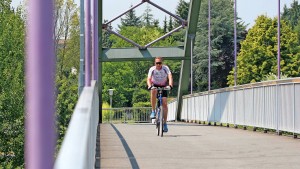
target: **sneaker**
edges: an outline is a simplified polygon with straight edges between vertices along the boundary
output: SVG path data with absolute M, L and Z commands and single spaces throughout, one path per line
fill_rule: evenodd
M 155 111 L 152 111 L 150 117 L 151 119 L 155 119 Z
M 168 132 L 168 128 L 166 123 L 164 123 L 163 130 L 163 132 Z

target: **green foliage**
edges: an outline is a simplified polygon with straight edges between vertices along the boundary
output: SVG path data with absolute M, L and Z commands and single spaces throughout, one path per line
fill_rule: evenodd
M 109 62 L 105 62 L 107 63 L 103 63 L 103 70 L 102 79 L 103 83 L 102 96 L 103 102 L 109 102 L 108 88 L 109 89 L 116 89 L 114 90 L 113 99 L 113 107 L 130 107 L 132 98 L 133 86 L 133 70 L 130 62 L 123 62 L 117 63 L 113 62 L 111 63 Z
M 150 99 L 150 94 L 148 90 L 146 90 L 147 88 L 147 77 L 145 77 L 138 86 L 139 87 L 136 87 L 133 93 L 133 95 L 132 102 L 134 107 L 139 107 L 135 105 L 140 104 L 143 102 L 144 103 L 149 103 Z
M 150 101 L 146 101 L 148 102 L 135 102 L 133 105 L 133 107 L 151 107 L 151 105 Z M 149 94 L 149 93 L 148 92 L 148 94 Z
M 142 25 L 145 26 L 149 27 L 154 25 L 153 13 L 152 15 L 151 13 L 151 9 L 148 4 L 147 4 L 146 8 L 142 16 Z
M 57 91 L 56 110 L 56 117 L 58 139 L 57 142 L 57 150 L 59 150 L 64 137 L 71 118 L 73 112 L 75 107 L 78 100 L 78 77 L 76 73 L 71 73 L 72 67 L 79 71 L 80 47 L 80 39 L 79 34 L 80 36 L 79 18 L 78 11 L 75 11 L 71 17 L 70 15 L 70 20 L 69 25 L 64 25 L 63 27 L 68 29 L 67 33 L 69 33 L 68 37 L 65 41 L 64 46 L 57 49 L 57 66 L 59 70 L 56 75 L 56 87 Z
M 121 26 L 119 26 L 120 30 L 123 26 L 141 26 L 141 21 L 140 17 L 137 17 L 134 9 L 132 10 L 131 10 L 125 14 L 125 18 L 121 18 Z M 131 6 L 132 8 L 132 5 Z
M 281 18 L 282 19 L 288 22 L 293 29 L 299 24 L 300 10 L 300 5 L 297 0 L 296 0 L 291 3 L 291 7 L 289 9 L 285 4 L 284 8 Z
M 173 19 L 170 15 L 169 17 L 168 28 L 168 32 L 172 31 L 174 29 L 173 20 Z
M 278 76 L 273 73 L 270 73 L 266 75 L 262 78 L 262 81 L 264 81 L 277 80 L 278 78 Z M 281 72 L 280 79 L 287 79 L 288 78 L 285 74 L 284 76 Z
M 278 53 L 277 44 L 277 18 L 272 19 L 262 15 L 258 17 L 254 26 L 250 29 L 248 34 L 245 40 L 241 44 L 241 51 L 238 56 L 238 72 L 237 76 L 238 80 L 238 84 L 243 84 L 262 81 L 263 77 L 270 73 L 277 74 L 277 51 Z M 287 25 L 285 21 L 282 20 L 281 25 L 281 41 L 280 45 L 281 59 L 280 64 L 282 73 L 289 77 L 295 77 L 300 75 L 300 62 L 299 43 L 296 34 L 292 31 L 291 27 Z M 233 70 L 228 77 L 228 84 L 233 85 L 234 83 Z
M 283 20 L 284 20 L 289 23 L 289 24 L 292 28 L 295 33 L 297 33 L 298 40 L 300 43 L 300 24 L 299 20 L 300 14 L 300 5 L 297 0 L 296 0 L 291 3 L 291 7 L 289 9 L 285 4 L 284 9 L 281 18 Z
M 24 96 L 24 58 L 25 24 L 23 20 L 19 9 L 13 10 L 10 6 L 11 0 L 2 0 L 0 3 L 0 57 L 1 55 L 0 64 L 0 167 L 9 168 L 13 168 L 24 167 Z
M 114 111 L 107 110 L 103 110 L 102 113 L 102 120 L 105 121 L 109 121 L 110 117 L 113 117 L 114 115 Z M 103 108 L 107 109 L 111 107 L 110 106 L 109 103 L 105 102 L 103 102 L 102 106 L 102 110 Z
M 211 3 L 211 88 L 213 89 L 227 87 L 227 76 L 234 65 L 234 25 L 234 13 L 233 2 L 229 0 L 212 0 Z M 201 5 L 200 11 L 197 31 L 197 35 L 195 41 L 193 69 L 194 71 L 194 80 L 192 80 L 196 83 L 194 86 L 196 91 L 204 91 L 208 89 L 208 22 L 208 6 L 207 1 L 203 1 Z M 242 22 L 238 21 L 237 24 L 237 43 L 238 47 L 241 40 L 244 39 L 246 27 Z
M 103 29 L 102 32 L 102 47 L 105 48 L 110 48 L 112 45 L 113 41 L 111 40 L 110 39 L 110 33 L 106 30 Z M 113 30 L 113 28 L 110 23 L 108 26 L 108 29 Z M 106 20 L 104 20 L 104 23 L 109 22 Z
M 58 136 L 57 145 L 58 150 L 62 142 L 68 126 L 73 112 L 75 107 L 78 100 L 78 94 L 77 96 L 78 87 L 77 83 L 78 81 L 77 76 L 72 74 L 67 75 L 69 76 L 62 76 L 56 81 L 57 90 L 56 111 L 57 132 Z
M 186 0 L 180 0 L 176 8 L 176 14 L 181 17 L 181 18 L 186 20 L 188 19 L 189 5 L 191 3 L 184 1 Z

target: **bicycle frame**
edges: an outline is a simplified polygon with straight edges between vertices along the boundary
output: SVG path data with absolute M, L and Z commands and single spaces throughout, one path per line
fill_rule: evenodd
M 155 89 L 157 89 L 158 100 L 156 108 L 156 127 L 158 130 L 158 136 L 161 135 L 159 136 L 163 137 L 163 126 L 164 120 L 163 122 L 164 117 L 163 104 L 162 98 L 162 94 L 163 90 L 170 90 L 170 87 L 168 86 L 166 87 L 153 87 L 152 90 Z

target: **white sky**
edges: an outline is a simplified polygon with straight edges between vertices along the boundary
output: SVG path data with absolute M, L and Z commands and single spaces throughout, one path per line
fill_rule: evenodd
M 258 16 L 263 14 L 272 17 L 276 17 L 278 13 L 278 0 L 237 0 L 237 11 L 238 15 L 246 24 L 250 24 L 248 28 L 254 25 L 254 21 Z M 131 5 L 135 5 L 141 2 L 143 0 L 103 0 L 103 18 L 109 20 L 113 19 L 125 11 L 130 8 Z M 152 0 L 152 2 L 156 4 L 173 13 L 175 10 L 179 0 Z M 161 25 L 162 25 L 165 17 L 166 15 L 168 21 L 168 15 L 156 8 L 150 5 L 154 18 L 158 18 Z M 289 7 L 294 0 L 280 0 L 281 4 L 281 12 L 283 11 L 284 3 Z M 137 16 L 140 16 L 145 9 L 147 2 L 136 9 Z M 12 5 L 17 6 L 23 0 L 12 0 Z M 113 22 L 113 27 L 116 28 L 116 25 L 120 23 L 120 19 Z M 80 0 L 75 0 L 75 3 L 80 4 Z M 185 0 L 188 1 L 190 0 Z

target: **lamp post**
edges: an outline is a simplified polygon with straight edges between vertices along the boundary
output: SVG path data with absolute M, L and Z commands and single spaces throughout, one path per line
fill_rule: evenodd
M 111 116 L 112 114 L 112 102 L 113 90 L 115 89 L 108 89 L 110 98 L 110 123 L 112 118 Z

